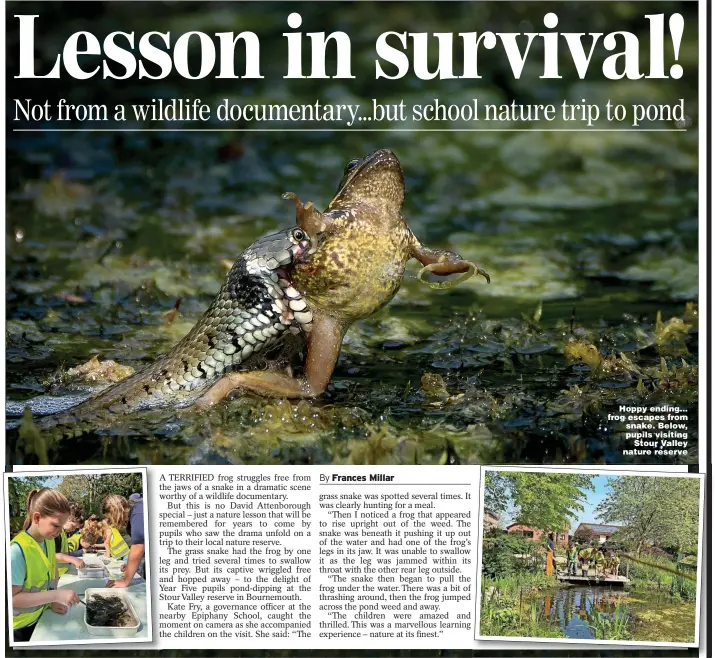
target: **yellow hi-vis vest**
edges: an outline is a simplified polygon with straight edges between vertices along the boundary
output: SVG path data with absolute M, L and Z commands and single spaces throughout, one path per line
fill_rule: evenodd
M 80 542 L 81 532 L 75 532 L 74 534 L 67 538 L 68 548 L 71 553 L 80 549 Z
M 12 539 L 11 543 L 17 543 L 22 550 L 26 566 L 25 579 L 22 586 L 22 592 L 42 592 L 57 588 L 56 573 L 55 545 L 54 540 L 45 540 L 44 544 L 48 554 L 45 554 L 41 545 L 24 530 Z M 27 608 L 13 608 L 13 628 L 17 629 L 26 627 L 36 622 L 49 603 Z
M 68 538 L 64 530 L 62 530 L 60 535 L 61 541 L 60 553 L 67 555 L 70 551 L 68 542 Z M 59 576 L 61 576 L 69 571 L 69 566 L 65 563 L 58 563 Z
M 119 531 L 114 527 L 110 527 L 111 535 L 108 548 L 110 556 L 116 559 L 121 559 L 128 555 L 129 551 L 129 547 Z

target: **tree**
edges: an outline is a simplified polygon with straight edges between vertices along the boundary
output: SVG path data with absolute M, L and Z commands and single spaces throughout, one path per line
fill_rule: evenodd
M 575 532 L 573 536 L 574 540 L 580 544 L 590 544 L 594 539 L 594 534 L 589 530 L 580 526 Z
M 693 478 L 639 476 L 618 476 L 611 479 L 608 484 L 610 491 L 596 509 L 597 518 L 624 525 L 619 532 L 620 540 L 631 545 L 637 556 L 646 545 L 669 545 L 681 550 L 698 546 L 700 480 Z
M 510 497 L 510 484 L 509 473 L 494 471 L 485 471 L 484 504 L 485 509 L 489 510 L 498 517 L 506 511 Z
M 127 497 L 133 493 L 142 491 L 142 478 L 140 473 L 109 473 L 107 474 L 81 474 L 65 476 L 57 488 L 71 501 L 81 505 L 86 515 L 94 514 L 101 514 L 102 503 L 105 496 L 112 493 Z
M 26 506 L 27 496 L 30 491 L 35 488 L 43 488 L 52 476 L 25 476 L 21 477 L 10 477 L 8 480 L 8 504 L 10 519 L 11 531 L 17 531 L 21 529 L 22 523 L 26 516 Z
M 514 516 L 519 523 L 547 531 L 560 531 L 578 517 L 578 513 L 584 510 L 582 503 L 586 497 L 586 491 L 593 490 L 592 476 L 575 473 L 551 473 L 535 472 L 487 471 L 485 477 L 485 506 L 494 512 L 506 510 L 510 502 L 514 509 Z

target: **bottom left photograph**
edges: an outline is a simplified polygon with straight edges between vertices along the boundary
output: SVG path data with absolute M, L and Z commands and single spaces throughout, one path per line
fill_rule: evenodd
M 5 474 L 6 526 L 9 530 L 6 543 L 10 646 L 130 642 L 148 642 L 152 640 L 148 568 L 149 556 L 147 512 L 145 508 L 146 468 L 82 470 Z

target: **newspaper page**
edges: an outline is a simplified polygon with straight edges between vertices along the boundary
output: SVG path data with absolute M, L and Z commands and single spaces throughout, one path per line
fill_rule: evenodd
M 280 651 L 508 651 L 711 655 L 709 598 L 710 458 L 707 376 L 708 286 L 710 7 L 708 2 L 375 2 L 35 3 L 12 1 L 5 5 L 5 425 L 3 494 L 5 645 L 6 655 L 88 650 L 191 652 Z

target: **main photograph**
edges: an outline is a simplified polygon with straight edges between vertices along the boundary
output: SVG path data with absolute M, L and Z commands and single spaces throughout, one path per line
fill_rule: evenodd
M 447 464 L 503 463 L 696 464 L 698 460 L 698 118 L 697 6 L 677 3 L 608 3 L 573 5 L 538 3 L 380 3 L 367 27 L 364 7 L 341 3 L 276 5 L 257 4 L 11 3 L 6 6 L 8 99 L 35 99 L 60 107 L 206 103 L 210 106 L 353 104 L 374 114 L 373 128 L 327 121 L 136 121 L 61 120 L 57 113 L 43 123 L 10 119 L 7 134 L 7 402 L 7 463 L 217 464 L 230 463 Z M 558 12 L 560 31 L 598 23 L 600 33 L 627 29 L 646 43 L 653 30 L 647 14 L 681 12 L 685 27 L 676 52 L 681 78 L 607 80 L 600 71 L 609 51 L 595 49 L 584 79 L 567 58 L 560 65 L 560 78 L 544 79 L 537 40 L 518 77 L 502 51 L 479 51 L 479 79 L 416 76 L 375 80 L 374 40 L 386 30 L 457 34 L 468 29 L 519 32 L 542 31 L 547 12 Z M 37 74 L 50 72 L 62 42 L 80 30 L 100 39 L 114 30 L 169 32 L 172 41 L 191 31 L 252 30 L 260 35 L 262 79 L 125 79 L 19 79 L 19 14 L 34 14 L 34 64 Z M 685 110 L 639 123 L 528 121 L 504 114 L 490 121 L 453 118 L 427 122 L 397 116 L 400 106 L 511 106 L 542 103 L 603 106 L 609 102 Z M 287 15 L 299 12 L 304 33 L 345 31 L 352 41 L 354 79 L 335 78 L 336 50 L 327 45 L 326 79 L 285 79 Z M 443 61 L 433 38 L 425 65 L 434 72 Z M 202 66 L 197 38 L 187 66 L 196 74 Z

